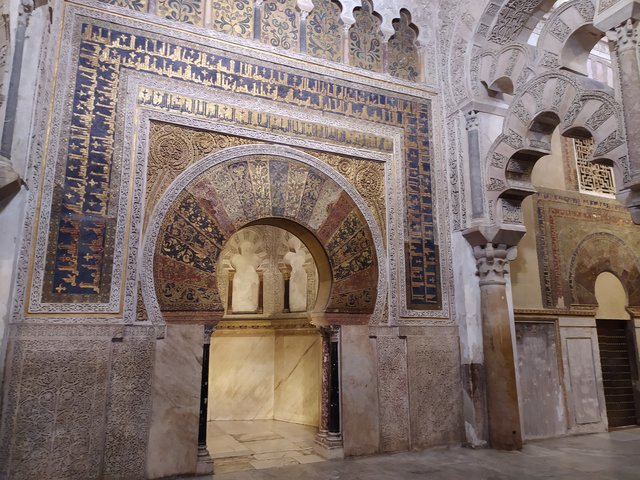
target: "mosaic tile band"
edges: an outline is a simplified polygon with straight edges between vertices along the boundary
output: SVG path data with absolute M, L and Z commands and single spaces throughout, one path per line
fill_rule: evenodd
M 407 263 L 407 305 L 413 309 L 439 308 L 441 295 L 438 274 L 438 253 L 434 235 L 431 190 L 430 101 L 370 91 L 255 64 L 190 47 L 174 44 L 148 35 L 119 31 L 95 21 L 81 25 L 80 48 L 73 101 L 69 142 L 64 174 L 58 193 L 60 208 L 53 211 L 46 285 L 51 286 L 42 296 L 49 302 L 103 302 L 109 292 L 109 265 L 103 261 L 112 257 L 113 243 L 109 236 L 114 227 L 114 209 L 119 208 L 109 201 L 119 181 L 111 174 L 119 76 L 124 68 L 251 96 L 318 111 L 326 111 L 348 117 L 404 128 L 406 196 L 405 248 Z

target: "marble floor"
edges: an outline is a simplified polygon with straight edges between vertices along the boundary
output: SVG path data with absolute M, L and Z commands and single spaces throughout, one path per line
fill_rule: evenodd
M 327 461 L 318 463 L 232 473 L 222 473 L 216 465 L 216 476 L 197 477 L 201 480 L 416 480 L 523 480 L 527 479 L 582 480 L 640 480 L 640 427 L 607 433 L 568 437 L 527 443 L 521 452 L 500 452 L 486 449 L 474 450 L 459 447 L 445 448 L 435 448 L 425 451 Z
M 252 420 L 250 421 L 209 421 L 207 427 L 207 447 L 214 460 L 216 474 L 306 464 L 325 461 L 313 453 L 314 438 L 318 428 L 309 426 L 273 420 Z

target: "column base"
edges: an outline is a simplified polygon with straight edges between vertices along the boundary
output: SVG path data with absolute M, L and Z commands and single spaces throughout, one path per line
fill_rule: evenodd
M 341 434 L 329 433 L 320 433 L 316 435 L 314 448 L 314 452 L 325 459 L 340 459 L 344 458 L 344 451 L 342 438 Z
M 212 475 L 214 472 L 214 464 L 213 460 L 210 455 L 206 446 L 198 446 L 198 452 L 196 468 L 196 475 Z

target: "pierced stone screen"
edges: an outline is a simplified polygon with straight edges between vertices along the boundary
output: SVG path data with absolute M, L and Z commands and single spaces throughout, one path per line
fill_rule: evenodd
M 579 188 L 580 192 L 615 197 L 615 187 L 612 168 L 605 165 L 595 164 L 589 161 L 590 156 L 593 149 L 593 139 L 584 140 L 580 139 L 574 139 L 574 146 Z

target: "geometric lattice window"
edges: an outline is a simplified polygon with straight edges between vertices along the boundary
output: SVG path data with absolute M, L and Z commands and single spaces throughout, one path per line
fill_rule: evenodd
M 578 180 L 579 192 L 614 198 L 616 192 L 612 168 L 606 165 L 594 164 L 589 161 L 593 148 L 593 139 L 574 139 L 574 147 Z

